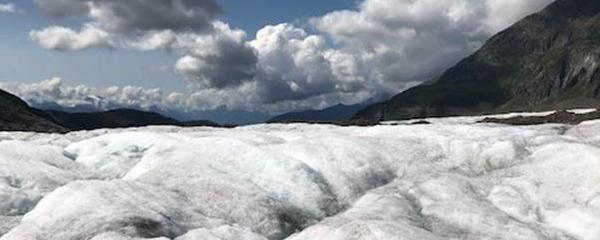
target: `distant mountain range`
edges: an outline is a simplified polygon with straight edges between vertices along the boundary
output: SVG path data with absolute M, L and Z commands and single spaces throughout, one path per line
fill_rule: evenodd
M 312 109 L 301 111 L 288 112 L 271 118 L 267 123 L 296 123 L 300 122 L 319 123 L 348 124 L 348 121 L 357 113 L 362 109 L 374 103 L 380 102 L 391 97 L 391 95 L 380 93 L 360 103 L 350 105 L 340 104 L 342 103 L 333 106 L 321 109 Z
M 70 113 L 87 113 L 105 111 L 104 109 L 129 109 L 150 112 L 154 112 L 183 122 L 192 121 L 199 119 L 203 119 L 223 125 L 243 125 L 267 122 L 272 116 L 264 113 L 239 110 L 230 110 L 223 107 L 212 110 L 202 110 L 185 112 L 180 110 L 166 109 L 158 108 L 156 107 L 144 110 L 120 106 L 121 105 L 101 104 L 85 104 L 68 107 L 62 106 L 54 102 L 39 102 L 34 99 L 27 99 L 31 106 L 35 108 L 52 111 L 56 111 Z M 89 98 L 99 98 L 101 97 L 93 96 Z
M 459 115 L 472 115 L 486 113 L 591 107 L 600 107 L 600 0 L 557 0 L 542 11 L 524 19 L 493 37 L 478 51 L 448 70 L 435 80 L 408 90 L 387 101 L 369 106 L 355 115 L 353 120 L 394 120 L 427 117 Z
M 212 110 L 208 110 L 184 112 L 179 111 L 155 109 L 156 110 L 150 110 L 182 121 L 190 121 L 196 119 L 205 119 L 219 124 L 226 125 L 246 125 L 250 124 L 263 123 L 269 120 L 272 116 L 264 113 L 258 112 L 238 110 L 231 110 L 224 108 L 219 108 Z
M 68 129 L 73 130 L 89 130 L 101 128 L 115 128 L 134 127 L 158 125 L 187 126 L 208 126 L 217 127 L 219 124 L 203 120 L 199 121 L 181 122 L 172 118 L 167 117 L 157 113 L 128 109 L 119 109 L 110 111 L 81 113 L 69 113 L 57 111 L 46 111 L 51 118 Z
M 100 112 L 76 113 L 69 113 L 60 111 L 52 110 L 45 111 L 30 107 L 28 104 L 17 97 L 4 91 L 0 90 L 0 131 L 24 131 L 47 132 L 56 132 L 56 133 L 80 130 L 89 130 L 103 128 L 137 127 L 155 125 L 192 126 L 208 126 L 217 127 L 219 124 L 204 120 L 196 121 L 182 122 L 162 115 L 157 113 L 126 109 L 122 109 Z
M 334 106 L 327 108 L 319 110 L 311 110 L 295 112 L 291 112 L 274 117 L 267 122 L 272 123 L 282 123 L 305 122 L 325 123 L 330 122 L 338 122 L 345 121 L 349 119 L 353 116 L 359 111 L 366 106 L 363 104 L 347 105 L 339 104 Z

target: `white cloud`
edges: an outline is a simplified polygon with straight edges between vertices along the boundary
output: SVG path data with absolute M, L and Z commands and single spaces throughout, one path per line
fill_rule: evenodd
M 226 25 L 220 23 L 215 25 L 216 32 L 211 35 L 179 35 L 169 48 L 175 49 L 184 54 L 175 65 L 175 70 L 185 78 L 194 92 L 194 100 L 206 103 L 218 98 L 224 105 L 236 107 L 257 108 L 270 112 L 287 111 L 292 108 L 326 107 L 340 102 L 353 103 L 362 101 L 369 97 L 365 93 L 375 94 L 375 90 L 358 87 L 365 79 L 351 76 L 352 70 L 344 69 L 353 64 L 345 62 L 348 57 L 329 47 L 325 38 L 321 36 L 308 34 L 305 30 L 289 24 L 269 25 L 258 31 L 255 39 L 245 42 L 245 32 L 238 30 L 232 30 Z M 314 105 L 308 107 L 307 102 Z
M 59 51 L 74 51 L 96 46 L 103 46 L 108 47 L 110 44 L 110 37 L 109 33 L 95 26 L 89 24 L 84 26 L 80 32 L 77 32 L 69 28 L 54 26 L 41 30 L 32 30 L 29 34 L 31 39 L 44 48 Z
M 297 28 L 289 24 L 282 24 L 273 26 L 267 26 L 258 31 L 256 39 L 250 42 L 251 46 L 255 48 L 258 54 L 260 72 L 255 79 L 261 87 L 262 94 L 266 102 L 274 102 L 295 99 L 304 99 L 313 96 L 335 91 L 336 85 L 336 80 L 332 73 L 330 63 L 324 56 L 327 49 L 326 42 L 321 36 L 307 34 L 303 29 Z
M 154 50 L 165 49 L 170 50 L 172 45 L 177 39 L 177 34 L 170 30 L 166 30 L 162 31 L 151 31 L 146 33 L 141 36 L 127 42 L 128 46 L 135 49 L 143 51 L 149 51 Z
M 18 11 L 16 5 L 13 3 L 0 3 L 0 13 L 16 13 Z

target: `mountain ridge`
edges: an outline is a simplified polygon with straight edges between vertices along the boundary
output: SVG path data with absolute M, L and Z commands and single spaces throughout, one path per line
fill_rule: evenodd
M 433 81 L 407 90 L 386 101 L 372 105 L 358 112 L 352 119 L 387 120 L 396 120 L 417 118 L 483 114 L 516 111 L 533 111 L 600 106 L 600 1 L 592 0 L 557 0 L 540 12 L 527 17 L 489 39 L 476 53 L 462 60 Z
M 221 125 L 208 121 L 202 120 L 182 122 L 155 112 L 150 112 L 131 109 L 117 109 L 108 111 L 96 112 L 69 113 L 58 111 L 46 111 L 55 121 L 60 123 L 67 128 L 74 131 L 83 130 L 90 130 L 102 128 L 120 128 L 135 127 L 168 125 L 185 127 L 200 126 L 206 126 L 217 127 Z
M 51 120 L 45 112 L 31 107 L 25 102 L 19 98 L 7 92 L 0 90 L 0 131 L 24 131 L 47 132 L 64 132 L 68 130 L 56 122 Z
M 337 104 L 337 105 L 322 109 L 316 110 L 312 109 L 310 110 L 290 112 L 279 115 L 272 118 L 267 123 L 282 123 L 305 122 L 323 122 L 321 123 L 340 122 L 345 121 L 349 119 L 353 116 L 365 106 L 364 104 L 352 104 L 354 105 Z

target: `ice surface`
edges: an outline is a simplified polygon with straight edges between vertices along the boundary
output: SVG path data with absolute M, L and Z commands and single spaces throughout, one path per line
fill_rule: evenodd
M 212 229 L 199 229 L 193 230 L 189 232 L 184 235 L 177 238 L 174 240 L 197 240 L 201 239 L 206 240 L 236 240 L 240 239 L 249 240 L 266 240 L 266 238 L 262 236 L 257 234 L 246 228 L 230 226 L 224 226 Z
M 75 180 L 90 178 L 92 177 L 91 171 L 64 156 L 62 148 L 52 146 L 36 145 L 21 141 L 8 140 L 0 142 L 0 216 L 18 216 L 29 212 L 42 197 L 56 188 Z
M 145 132 L 133 132 L 129 133 L 120 133 L 104 135 L 72 144 L 65 148 L 65 153 L 72 158 L 83 165 L 96 170 L 105 178 L 121 178 L 133 167 L 138 163 L 148 150 L 155 146 L 167 148 L 178 144 L 177 139 L 172 139 L 165 135 L 161 135 Z
M 137 240 L 144 239 L 169 240 L 214 239 L 223 240 L 386 239 L 419 240 L 438 239 L 595 240 L 600 238 L 600 121 L 589 121 L 576 126 L 554 124 L 522 127 L 475 123 L 480 117 L 431 119 L 432 125 L 407 125 L 363 127 L 340 127 L 328 125 L 258 125 L 232 129 L 155 127 L 109 130 L 84 131 L 67 134 L 0 133 L 0 240 Z
M 211 226 L 221 221 L 206 218 L 189 200 L 185 195 L 153 185 L 133 182 L 119 181 L 76 181 L 59 188 L 47 196 L 37 205 L 35 209 L 25 215 L 20 225 L 6 235 L 1 239 L 89 239 L 98 235 L 114 232 L 119 232 L 132 237 L 168 237 L 172 238 L 184 234 L 190 229 Z

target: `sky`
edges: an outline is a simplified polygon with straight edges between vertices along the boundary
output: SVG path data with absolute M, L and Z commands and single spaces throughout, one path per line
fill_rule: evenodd
M 306 0 L 300 1 L 258 0 L 0 0 L 0 87 L 20 96 L 34 106 L 82 110 L 102 110 L 125 107 L 157 111 L 181 118 L 201 117 L 203 113 L 235 113 L 227 121 L 236 121 L 236 117 L 245 118 L 238 113 L 273 115 L 291 111 L 323 108 L 341 103 L 348 104 L 360 103 L 381 96 L 389 96 L 434 78 L 461 59 L 473 53 L 490 37 L 526 16 L 542 9 L 553 0 Z

